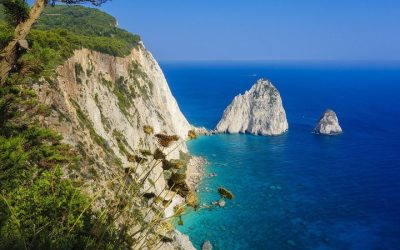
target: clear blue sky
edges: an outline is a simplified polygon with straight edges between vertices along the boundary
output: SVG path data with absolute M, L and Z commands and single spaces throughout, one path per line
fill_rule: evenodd
M 159 60 L 366 60 L 371 61 L 400 60 L 400 0 L 229 0 L 114 0 L 105 4 L 101 8 L 117 18 L 121 27 L 140 35 L 147 46 Z

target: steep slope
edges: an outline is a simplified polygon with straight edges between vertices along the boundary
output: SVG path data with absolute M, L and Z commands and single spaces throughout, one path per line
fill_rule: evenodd
M 282 105 L 282 100 L 278 91 L 269 80 L 261 79 L 253 85 L 251 89 L 243 94 L 236 96 L 230 105 L 225 110 L 222 118 L 216 126 L 216 131 L 222 133 L 249 133 L 257 135 L 278 135 L 288 131 L 288 125 L 285 111 Z
M 184 182 L 186 175 L 186 165 L 190 159 L 185 143 L 188 137 L 191 126 L 181 112 L 171 92 L 159 65 L 136 36 L 115 27 L 115 19 L 97 10 L 80 7 L 57 6 L 48 10 L 32 32 L 28 40 L 31 48 L 20 60 L 17 73 L 10 77 L 7 89 L 0 91 L 2 100 L 1 105 L 7 107 L 10 92 L 14 95 L 19 95 L 18 88 L 27 93 L 30 99 L 16 98 L 17 101 L 27 106 L 32 105 L 41 111 L 27 116 L 33 119 L 31 123 L 58 138 L 52 142 L 55 148 L 65 148 L 65 152 L 74 164 L 57 164 L 63 157 L 45 152 L 49 162 L 39 162 L 40 166 L 60 168 L 64 180 L 70 180 L 88 201 L 91 207 L 85 207 L 83 213 L 91 209 L 97 215 L 90 232 L 94 238 L 106 238 L 91 231 L 99 229 L 106 220 L 105 231 L 113 233 L 114 228 L 120 230 L 116 237 L 128 245 L 132 244 L 140 249 L 155 248 L 161 243 L 161 249 L 171 249 L 184 246 L 185 249 L 193 249 L 187 237 L 173 230 L 172 220 L 164 220 L 163 217 L 176 215 L 181 210 L 174 207 L 185 205 L 184 197 L 189 190 Z M 21 105 L 13 111 L 22 121 L 28 109 Z M 62 200 L 72 201 L 76 192 L 71 197 Z M 33 178 L 38 176 L 44 171 L 38 171 Z M 87 25 L 80 30 L 79 23 Z M 62 144 L 59 140 L 58 134 L 62 136 Z M 77 232 L 78 236 L 88 232 Z M 44 143 L 48 143 L 45 136 Z
M 53 106 L 56 110 L 53 116 L 45 119 L 44 123 L 62 134 L 65 141 L 80 148 L 88 158 L 92 158 L 95 165 L 100 167 L 100 174 L 109 172 L 116 166 L 120 168 L 127 168 L 131 164 L 128 160 L 129 156 L 137 154 L 137 150 L 148 150 L 152 152 L 157 148 L 157 138 L 146 133 L 144 127 L 148 126 L 152 129 L 154 134 L 160 133 L 180 136 L 180 141 L 176 143 L 176 150 L 164 149 L 169 159 L 179 158 L 179 152 L 188 152 L 184 142 L 191 127 L 181 112 L 171 92 L 160 68 L 152 56 L 141 44 L 132 50 L 129 56 L 121 58 L 95 52 L 85 49 L 77 50 L 71 58 L 63 65 L 57 69 L 58 74 L 57 81 L 48 85 L 38 85 L 37 89 L 41 102 Z M 156 186 L 157 193 L 164 189 L 165 183 L 160 177 Z M 154 179 L 162 170 L 161 165 L 154 168 Z

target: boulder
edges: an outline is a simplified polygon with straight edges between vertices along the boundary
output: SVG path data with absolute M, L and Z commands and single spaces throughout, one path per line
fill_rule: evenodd
M 211 242 L 207 240 L 203 243 L 202 248 L 202 250 L 212 250 L 213 247 L 212 246 Z
M 338 119 L 336 114 L 333 110 L 327 109 L 321 117 L 318 123 L 314 129 L 315 134 L 330 135 L 336 135 L 342 133 L 342 128 L 340 127 Z

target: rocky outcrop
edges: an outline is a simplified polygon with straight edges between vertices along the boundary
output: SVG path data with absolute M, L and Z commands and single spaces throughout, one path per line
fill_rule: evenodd
M 174 244 L 179 246 L 179 248 L 172 248 L 175 249 L 192 250 L 196 250 L 196 249 L 192 244 L 188 236 L 179 232 L 180 231 L 175 230 L 174 233 L 174 239 L 176 243 L 177 244 Z M 159 249 L 164 249 L 162 248 L 161 248 Z
M 202 250 L 212 250 L 213 249 L 212 246 L 211 242 L 207 240 L 207 241 L 204 242 L 202 246 Z
M 329 135 L 336 135 L 342 133 L 342 128 L 340 127 L 338 119 L 336 114 L 333 110 L 327 109 L 321 117 L 319 121 L 314 130 L 314 132 L 318 134 Z
M 198 135 L 202 135 L 209 136 L 213 134 L 213 131 L 211 131 L 204 127 L 193 127 L 193 131 Z
M 186 139 L 191 126 L 181 112 L 171 92 L 161 69 L 150 53 L 142 44 L 133 49 L 130 55 L 123 58 L 115 57 L 85 49 L 77 50 L 72 57 L 57 69 L 58 76 L 55 83 L 37 86 L 37 91 L 42 102 L 54 108 L 53 115 L 45 120 L 45 124 L 62 134 L 65 142 L 78 147 L 90 161 L 100 177 L 107 177 L 117 169 L 123 169 L 131 165 L 128 157 L 137 154 L 138 150 L 146 150 L 153 152 L 157 147 L 157 138 L 151 135 L 159 133 L 179 136 L 179 140 L 171 148 L 161 148 L 169 158 L 179 158 L 180 152 L 188 152 L 184 140 Z M 158 194 L 165 188 L 165 182 L 163 178 L 157 178 L 163 171 L 160 163 L 152 172 L 149 178 L 157 181 L 153 191 Z M 136 174 L 140 174 L 144 170 L 139 166 Z M 151 131 L 146 132 L 145 126 Z
M 199 184 L 205 173 L 205 169 L 204 168 L 206 164 L 207 166 L 207 161 L 205 158 L 197 156 L 193 156 L 189 161 L 187 165 L 186 177 L 185 181 L 188 186 L 190 190 L 195 190 L 198 184 Z
M 248 133 L 258 135 L 279 135 L 285 133 L 288 129 L 288 124 L 285 111 L 282 105 L 282 101 L 279 92 L 269 80 L 261 79 L 250 89 L 243 94 L 236 96 L 230 105 L 225 110 L 222 118 L 216 127 L 215 131 L 222 133 Z

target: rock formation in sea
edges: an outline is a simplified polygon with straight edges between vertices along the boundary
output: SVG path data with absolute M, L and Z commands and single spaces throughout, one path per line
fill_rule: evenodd
M 336 114 L 333 110 L 327 109 L 321 117 L 318 123 L 314 129 L 314 132 L 318 134 L 329 135 L 336 135 L 342 133 L 342 128 L 340 127 L 338 119 Z
M 279 135 L 285 133 L 288 129 L 288 124 L 285 111 L 282 104 L 282 100 L 279 92 L 273 84 L 268 80 L 264 79 L 260 79 L 253 85 L 251 89 L 242 94 L 237 95 L 229 106 L 225 110 L 222 118 L 217 125 L 215 131 L 221 133 L 248 133 L 258 135 Z
M 204 242 L 202 246 L 202 250 L 212 250 L 213 248 L 211 242 L 207 240 L 207 241 Z

